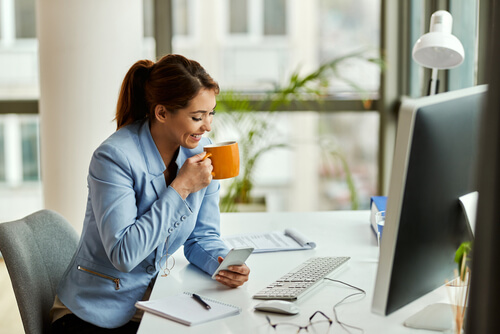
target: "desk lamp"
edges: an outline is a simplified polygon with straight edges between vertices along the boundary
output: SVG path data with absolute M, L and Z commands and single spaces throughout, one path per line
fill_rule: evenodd
M 439 82 L 437 76 L 438 69 L 449 69 L 459 66 L 464 61 L 464 49 L 462 44 L 458 38 L 451 34 L 453 20 L 451 15 L 448 11 L 440 10 L 432 14 L 430 21 L 430 28 L 429 33 L 425 34 L 418 39 L 413 47 L 412 56 L 415 62 L 424 67 L 432 69 L 432 72 L 427 95 L 432 95 L 437 94 Z

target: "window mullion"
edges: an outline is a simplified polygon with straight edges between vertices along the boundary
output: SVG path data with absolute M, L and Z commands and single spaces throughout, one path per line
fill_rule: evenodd
M 10 114 L 4 117 L 4 131 L 5 139 L 4 137 L 5 149 L 5 171 L 6 181 L 9 186 L 14 187 L 19 186 L 22 181 L 22 154 L 21 133 L 20 120 L 18 115 Z

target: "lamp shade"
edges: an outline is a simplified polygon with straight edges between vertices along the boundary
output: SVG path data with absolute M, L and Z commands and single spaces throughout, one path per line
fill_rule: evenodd
M 451 34 L 452 24 L 452 17 L 450 13 L 443 10 L 435 12 L 431 17 L 430 31 L 418 39 L 413 48 L 412 55 L 414 60 L 420 65 L 428 68 L 443 69 L 449 69 L 460 65 L 464 59 L 464 49 L 462 44 L 458 38 Z

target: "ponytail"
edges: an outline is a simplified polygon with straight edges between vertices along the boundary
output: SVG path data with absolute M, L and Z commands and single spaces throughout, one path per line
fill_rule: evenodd
M 147 59 L 138 61 L 130 68 L 125 77 L 122 84 L 118 100 L 116 113 L 117 129 L 139 120 L 147 119 L 150 109 L 145 94 L 145 86 L 150 74 L 151 70 L 155 63 Z

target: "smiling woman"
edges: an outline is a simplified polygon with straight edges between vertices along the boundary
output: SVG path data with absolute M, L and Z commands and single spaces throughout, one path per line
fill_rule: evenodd
M 172 254 L 183 245 L 186 259 L 206 273 L 212 275 L 229 250 L 220 238 L 219 195 L 220 184 L 212 176 L 213 167 L 210 158 L 204 159 L 203 147 L 212 142 L 201 135 L 211 130 L 219 86 L 198 63 L 179 55 L 167 55 L 155 63 L 148 60 L 137 61 L 127 73 L 123 81 L 116 111 L 117 130 L 95 150 L 89 168 L 87 209 L 79 248 L 60 283 L 53 309 L 53 333 L 99 332 L 119 328 L 120 333 L 136 333 L 141 315 L 134 306 L 137 301 L 148 299 L 154 279 L 160 270 L 167 276 L 174 269 Z M 245 264 L 222 271 L 216 277 L 217 281 L 230 287 L 242 286 L 248 279 L 250 270 Z

